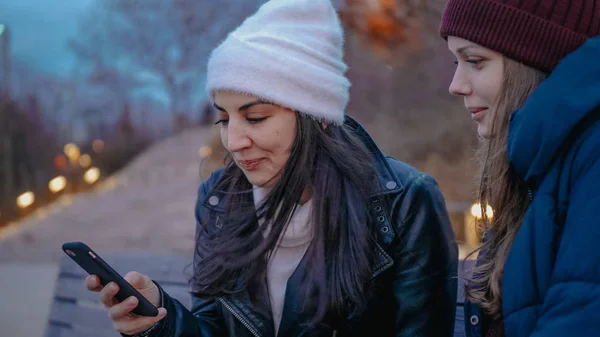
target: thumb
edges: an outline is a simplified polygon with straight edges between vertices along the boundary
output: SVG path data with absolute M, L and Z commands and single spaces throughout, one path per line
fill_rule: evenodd
M 138 289 L 143 289 L 147 288 L 151 286 L 152 282 L 149 278 L 137 272 L 133 271 L 128 273 L 123 278 L 135 288 Z
M 156 318 L 157 318 L 157 321 L 163 318 L 167 315 L 167 310 L 165 308 L 161 307 L 162 308 L 158 308 L 158 314 Z

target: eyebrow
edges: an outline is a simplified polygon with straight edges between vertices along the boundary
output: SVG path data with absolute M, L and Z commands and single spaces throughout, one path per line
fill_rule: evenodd
M 255 105 L 264 104 L 274 105 L 273 104 L 273 103 L 263 100 L 259 99 L 248 103 L 241 106 L 240 106 L 238 110 L 242 111 L 246 110 Z M 213 103 L 214 107 L 219 110 L 224 112 L 228 112 L 225 109 L 219 106 L 215 103 Z
M 478 47 L 474 45 L 468 45 L 457 49 L 456 53 L 459 54 L 464 54 L 464 52 L 470 49 L 473 49 Z

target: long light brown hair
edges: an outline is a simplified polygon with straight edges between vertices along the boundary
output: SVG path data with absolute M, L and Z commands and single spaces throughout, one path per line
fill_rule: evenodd
M 469 280 L 466 295 L 469 300 L 480 305 L 488 314 L 494 317 L 500 317 L 502 313 L 502 280 L 504 265 L 513 241 L 520 226 L 529 204 L 528 189 L 512 169 L 509 164 L 507 154 L 507 140 L 510 114 L 522 106 L 527 98 L 532 92 L 546 77 L 545 73 L 510 59 L 504 57 L 504 76 L 502 88 L 496 106 L 496 113 L 492 121 L 490 139 L 482 140 L 479 155 L 482 170 L 479 191 L 482 218 L 478 226 L 482 233 L 491 228 L 491 232 L 477 251 L 483 252 L 486 257 L 485 262 L 473 270 L 473 278 Z M 486 205 L 490 205 L 494 211 L 493 217 L 488 218 L 486 214 Z

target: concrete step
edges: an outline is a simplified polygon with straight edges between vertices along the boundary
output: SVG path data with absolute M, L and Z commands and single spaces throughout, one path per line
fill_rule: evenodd
M 0 267 L 0 309 L 0 324 L 2 336 L 23 337 L 44 337 L 48 315 L 58 271 L 58 264 L 7 263 L 2 263 Z

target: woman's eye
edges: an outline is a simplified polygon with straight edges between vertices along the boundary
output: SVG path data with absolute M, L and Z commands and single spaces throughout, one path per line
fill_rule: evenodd
M 214 124 L 217 125 L 221 124 L 223 125 L 227 125 L 229 121 L 230 120 L 222 119 L 218 121 Z
M 466 60 L 466 62 L 472 64 L 474 66 L 478 66 L 483 61 L 480 59 L 470 59 Z
M 252 124 L 256 124 L 261 122 L 265 120 L 266 118 L 267 117 L 264 117 L 260 118 L 247 118 L 247 121 L 251 123 Z
M 483 59 L 475 58 L 471 58 L 473 59 L 467 59 L 463 61 L 456 60 L 454 63 L 455 65 L 459 65 L 460 62 L 464 62 L 469 63 L 472 67 L 476 67 L 480 66 L 483 61 Z

